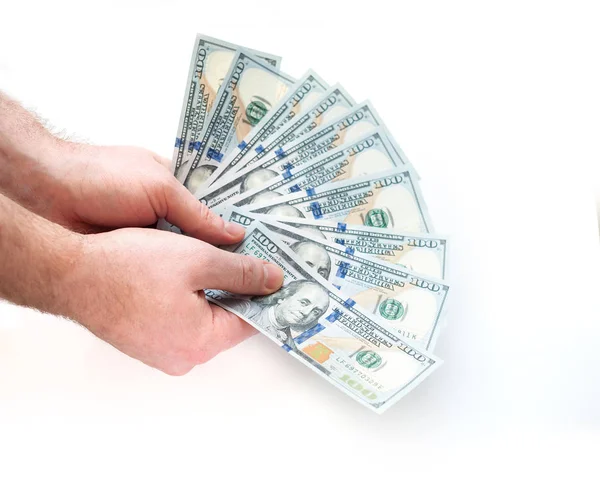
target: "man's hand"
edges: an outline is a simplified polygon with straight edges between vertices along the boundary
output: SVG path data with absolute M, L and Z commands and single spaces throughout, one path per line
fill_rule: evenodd
M 60 182 L 64 198 L 54 200 L 55 220 L 70 228 L 85 231 L 95 231 L 123 227 L 148 226 L 163 218 L 195 237 L 214 242 L 217 236 L 221 237 L 225 224 L 196 199 L 188 191 L 170 172 L 170 161 L 144 149 L 132 147 L 100 147 L 62 142 L 58 145 L 64 149 L 57 154 L 56 168 L 61 170 Z M 231 225 L 233 238 L 227 238 L 226 242 L 240 239 L 241 230 Z
M 226 243 L 238 242 L 244 233 L 241 228 L 229 225 L 227 230 L 223 221 L 198 202 L 170 172 L 170 161 L 144 149 L 132 147 L 104 147 L 68 142 L 53 136 L 29 113 L 16 103 L 0 93 L 0 192 L 37 214 L 73 230 L 81 232 L 99 232 L 121 227 L 147 227 L 162 217 L 192 236 L 213 242 L 217 236 Z
M 170 374 L 182 374 L 254 333 L 250 326 L 235 316 L 207 302 L 202 289 L 213 288 L 254 295 L 271 293 L 280 287 L 284 276 L 280 269 L 255 258 L 232 254 L 193 238 L 150 229 L 124 229 L 108 232 L 100 232 L 120 227 L 150 225 L 163 217 L 192 236 L 216 244 L 231 244 L 243 239 L 244 229 L 236 224 L 227 224 L 201 204 L 171 175 L 167 161 L 146 150 L 127 147 L 98 147 L 66 142 L 50 135 L 35 118 L 13 101 L 0 94 L 0 296 L 13 302 L 74 319 L 125 353 Z M 85 236 L 73 231 L 100 233 Z
M 82 268 L 70 279 L 66 289 L 73 297 L 69 302 L 70 316 L 88 327 L 91 331 L 123 352 L 169 374 L 177 375 L 182 374 L 256 333 L 252 327 L 236 316 L 215 305 L 208 303 L 202 290 L 209 288 L 221 289 L 243 294 L 261 295 L 271 293 L 281 286 L 283 275 L 278 267 L 252 257 L 233 254 L 188 237 L 150 229 L 122 229 L 117 231 L 86 236 L 82 253 Z
M 252 295 L 268 294 L 278 289 L 284 277 L 280 268 L 255 258 L 230 253 L 189 237 L 151 229 L 124 229 L 84 236 L 67 230 L 26 210 L 0 194 L 0 296 L 15 303 L 73 319 L 123 352 L 169 374 L 182 374 L 256 332 L 235 315 L 206 302 L 202 289 L 212 288 Z M 221 242 L 227 238 L 216 234 L 215 241 Z
M 238 241 L 243 237 L 243 228 L 226 223 L 197 200 L 170 172 L 170 161 L 142 148 L 130 147 L 103 147 L 62 142 L 56 142 L 57 149 L 49 163 L 52 178 L 48 179 L 48 187 L 37 191 L 37 201 L 29 207 L 35 212 L 70 229 L 84 233 L 105 231 L 121 227 L 142 227 L 150 225 L 163 218 L 185 231 L 188 235 L 214 243 L 218 239 L 226 244 Z

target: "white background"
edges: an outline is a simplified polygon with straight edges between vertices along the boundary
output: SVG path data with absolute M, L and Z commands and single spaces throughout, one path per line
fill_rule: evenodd
M 593 190 L 600 190 L 599 17 L 592 2 L 456 2 L 197 1 L 83 2 L 2 2 L 0 24 L 0 87 L 71 136 L 99 144 L 133 144 L 171 156 L 193 40 L 196 31 L 284 56 L 282 70 L 297 77 L 311 66 L 330 83 L 341 82 L 358 101 L 370 98 L 422 176 L 422 188 L 438 231 L 451 235 L 449 323 L 435 350 L 446 363 L 432 377 L 381 417 L 369 412 L 292 359 L 260 335 L 180 378 L 168 377 L 122 355 L 71 322 L 0 303 L 0 490 L 222 490 L 355 489 L 359 486 L 398 491 L 416 483 L 422 489 L 458 487 L 488 490 L 505 483 L 513 491 L 532 486 L 586 483 L 588 490 L 597 489 L 597 447 L 600 429 L 599 243 Z

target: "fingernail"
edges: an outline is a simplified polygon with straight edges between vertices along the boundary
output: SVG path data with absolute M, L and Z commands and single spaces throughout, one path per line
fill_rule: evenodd
M 237 237 L 246 235 L 245 234 L 245 228 L 241 225 L 230 222 L 226 222 L 225 225 L 225 230 L 229 235 Z
M 276 265 L 267 262 L 264 266 L 264 272 L 265 278 L 264 282 L 267 289 L 272 290 L 278 289 L 281 285 L 283 281 L 283 272 L 281 268 Z

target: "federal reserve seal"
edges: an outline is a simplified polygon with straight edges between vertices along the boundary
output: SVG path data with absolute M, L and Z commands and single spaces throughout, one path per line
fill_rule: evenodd
M 402 318 L 405 313 L 405 309 L 402 303 L 394 299 L 388 299 L 380 304 L 379 308 L 379 312 L 381 316 L 387 320 L 391 320 L 394 321 Z
M 263 102 L 259 101 L 252 101 L 246 109 L 246 116 L 251 125 L 254 126 L 263 118 L 268 111 L 267 107 Z
M 374 369 L 380 366 L 382 362 L 381 356 L 375 352 L 370 350 L 361 351 L 356 354 L 356 359 L 358 363 L 365 367 L 369 369 Z
M 389 217 L 387 213 L 382 209 L 372 209 L 366 214 L 365 221 L 365 225 L 374 227 L 383 228 L 387 228 L 389 223 Z

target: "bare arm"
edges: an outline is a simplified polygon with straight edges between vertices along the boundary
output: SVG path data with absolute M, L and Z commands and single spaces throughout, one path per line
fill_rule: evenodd
M 0 297 L 24 306 L 34 307 L 44 311 L 67 316 L 72 314 L 69 305 L 68 283 L 77 265 L 81 262 L 82 248 L 82 237 L 42 218 L 28 211 L 4 196 L 0 194 Z
M 170 173 L 166 161 L 147 150 L 127 147 L 100 147 L 64 142 L 52 136 L 27 111 L 0 94 L 0 296 L 13 302 L 74 319 L 123 352 L 170 374 L 181 374 L 255 333 L 249 325 L 230 313 L 205 301 L 203 289 L 212 288 L 254 295 L 271 293 L 280 287 L 284 276 L 280 268 L 251 257 L 231 254 L 194 238 L 151 229 L 125 228 L 95 234 L 83 235 L 73 231 L 102 231 L 120 227 L 150 225 L 162 216 L 197 238 L 219 244 L 237 243 L 243 236 L 243 228 L 225 222 L 199 203 Z
M 0 192 L 27 208 L 43 216 L 51 216 L 58 197 L 68 192 L 65 186 L 61 185 L 60 176 L 60 156 L 68 151 L 69 143 L 61 140 L 47 131 L 37 119 L 18 104 L 0 92 Z M 44 200 L 35 199 L 42 196 Z
M 268 294 L 280 287 L 283 276 L 279 268 L 248 256 L 235 255 L 191 238 L 157 230 L 127 229 L 85 236 L 69 231 L 30 212 L 0 194 L 0 296 L 15 303 L 70 318 L 82 324 L 99 337 L 129 355 L 170 374 L 182 374 L 255 333 L 254 329 L 237 317 L 207 302 L 202 291 L 206 288 L 223 289 L 246 294 Z
M 244 229 L 234 224 L 228 224 L 193 197 L 187 189 L 171 174 L 169 160 L 142 148 L 132 147 L 87 145 L 65 141 L 49 133 L 32 114 L 0 92 L 0 192 L 37 214 L 73 230 L 85 233 L 103 231 L 120 227 L 136 227 L 152 225 L 160 218 L 165 218 L 191 236 L 214 243 L 226 244 L 239 241 L 243 237 Z

